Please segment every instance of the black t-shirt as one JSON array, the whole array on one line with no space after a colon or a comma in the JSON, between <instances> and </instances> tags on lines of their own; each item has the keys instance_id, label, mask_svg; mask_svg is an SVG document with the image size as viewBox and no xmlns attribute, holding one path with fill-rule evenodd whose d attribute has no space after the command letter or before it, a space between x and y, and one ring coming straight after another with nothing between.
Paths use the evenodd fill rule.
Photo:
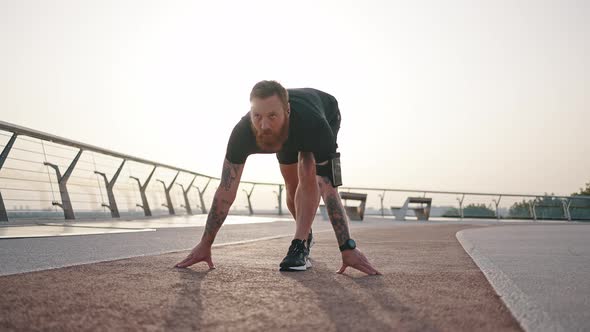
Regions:
<instances>
[{"instance_id":1,"label":"black t-shirt","mask_svg":"<svg viewBox=\"0 0 590 332\"><path fill-rule=\"evenodd\" d=\"M336 151L336 136L340 121L340 115L336 99L332 96L319 90L310 88L303 88L299 89L288 89L290 108L288 137L281 150L277 154L280 164L289 164L297 162L298 151L313 152L317 164L329 160L330 154ZM257 153L265 153L257 146L255 135L252 130L249 111L235 126L229 139L225 156L228 161L235 164L243 164L249 155Z\"/></svg>"}]
</instances>

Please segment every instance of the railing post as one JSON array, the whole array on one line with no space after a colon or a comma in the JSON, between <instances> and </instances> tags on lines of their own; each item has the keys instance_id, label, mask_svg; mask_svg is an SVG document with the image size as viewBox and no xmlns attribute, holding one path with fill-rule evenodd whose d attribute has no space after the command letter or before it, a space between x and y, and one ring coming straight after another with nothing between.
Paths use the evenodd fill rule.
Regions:
<instances>
[{"instance_id":1,"label":"railing post","mask_svg":"<svg viewBox=\"0 0 590 332\"><path fill-rule=\"evenodd\" d=\"M196 174L193 179L188 186L186 190L185 190L183 185L181 184L176 184L179 185L181 187L183 194L185 202L185 205L184 206L187 211L188 216L189 215L193 215L192 209L190 203L190 201L188 197L188 193L192 187L195 180L196 180L197 176Z\"/></svg>"},{"instance_id":2,"label":"railing post","mask_svg":"<svg viewBox=\"0 0 590 332\"><path fill-rule=\"evenodd\" d=\"M531 214L535 222L536 220L537 222L537 217L535 208L537 200L537 198L536 197L533 201L533 203L529 205L530 211Z\"/></svg>"},{"instance_id":3,"label":"railing post","mask_svg":"<svg viewBox=\"0 0 590 332\"><path fill-rule=\"evenodd\" d=\"M242 190L246 193L247 197L249 211L249 215L253 215L254 213L253 208L251 202L251 196L256 184L253 184L251 189L250 192L249 192L244 189Z\"/></svg>"},{"instance_id":4,"label":"railing post","mask_svg":"<svg viewBox=\"0 0 590 332\"><path fill-rule=\"evenodd\" d=\"M277 185L279 186L278 193L274 192L277 194L278 203L277 208L278 206L278 214L282 216L283 215L282 208L282 197L283 185L281 184Z\"/></svg>"},{"instance_id":5,"label":"railing post","mask_svg":"<svg viewBox=\"0 0 590 332\"><path fill-rule=\"evenodd\" d=\"M561 200L564 212L564 216L568 221L572 221L571 216L571 214L569 208L571 203L569 199L564 199L562 200Z\"/></svg>"},{"instance_id":6,"label":"railing post","mask_svg":"<svg viewBox=\"0 0 590 332\"><path fill-rule=\"evenodd\" d=\"M175 185L178 185L183 193L184 202L186 203L180 205L180 206L185 208L187 212L188 215L192 215L192 210L185 190L183 185L178 183ZM189 188L190 190L190 187Z\"/></svg>"},{"instance_id":7,"label":"railing post","mask_svg":"<svg viewBox=\"0 0 590 332\"><path fill-rule=\"evenodd\" d=\"M495 204L496 216L497 220L500 220L499 207L500 202L502 197L502 195L499 195L498 200L493 199L493 201Z\"/></svg>"},{"instance_id":8,"label":"railing post","mask_svg":"<svg viewBox=\"0 0 590 332\"><path fill-rule=\"evenodd\" d=\"M209 178L208 181L202 191L198 187L194 187L197 189L199 195L201 211L203 214L207 214L207 209L204 200L204 193L209 185L212 179L213 178Z\"/></svg>"},{"instance_id":9,"label":"railing post","mask_svg":"<svg viewBox=\"0 0 590 332\"><path fill-rule=\"evenodd\" d=\"M52 167L56 172L57 177L60 190L61 199L61 203L53 201L52 205L61 207L64 211L65 219L68 220L74 220L75 218L71 201L68 192L67 187L67 183L81 155L83 151L81 148L78 153L66 171L63 176L62 176L58 166L54 164L48 162L44 162L44 165Z\"/></svg>"},{"instance_id":10,"label":"railing post","mask_svg":"<svg viewBox=\"0 0 590 332\"><path fill-rule=\"evenodd\" d=\"M7 212L3 199L1 192L0 193L0 222L9 222Z\"/></svg>"},{"instance_id":11,"label":"railing post","mask_svg":"<svg viewBox=\"0 0 590 332\"><path fill-rule=\"evenodd\" d=\"M104 179L106 189L109 201L108 205L103 203L102 206L109 208L111 212L111 216L114 218L120 218L120 214L116 202L113 190L115 184L117 180L126 161L125 158L109 183L105 173L94 171L95 174L101 175Z\"/></svg>"},{"instance_id":12,"label":"railing post","mask_svg":"<svg viewBox=\"0 0 590 332\"><path fill-rule=\"evenodd\" d=\"M382 195L379 195L380 199L380 204L381 216L384 217L384 207L383 203L384 201L384 197L386 193L386 190L385 192L384 190Z\"/></svg>"},{"instance_id":13,"label":"railing post","mask_svg":"<svg viewBox=\"0 0 590 332\"><path fill-rule=\"evenodd\" d=\"M464 216L463 206L463 202L465 197L465 193L464 195L463 193L461 199L457 198L458 202L459 202L460 212L460 219L463 220Z\"/></svg>"},{"instance_id":14,"label":"railing post","mask_svg":"<svg viewBox=\"0 0 590 332\"><path fill-rule=\"evenodd\" d=\"M167 204L162 204L162 206L167 207L170 215L175 215L175 211L173 205L170 194L170 192L177 178L180 173L180 171L178 171L176 175L168 187L166 186L165 182L161 180L156 180L159 182L163 184L165 193L166 194Z\"/></svg>"},{"instance_id":15,"label":"railing post","mask_svg":"<svg viewBox=\"0 0 590 332\"><path fill-rule=\"evenodd\" d=\"M136 180L138 184L142 201L142 204L136 204L137 207L141 207L144 211L144 215L147 217L152 216L151 210L149 204L146 193L146 190L148 186L157 167L158 166L154 166L154 167L143 185L141 184L140 179L136 177L130 176L130 178Z\"/></svg>"},{"instance_id":16,"label":"railing post","mask_svg":"<svg viewBox=\"0 0 590 332\"><path fill-rule=\"evenodd\" d=\"M3 165L6 160L11 149L15 141L16 141L17 135L15 132L9 140L0 155L0 170L2 169ZM4 202L0 191L0 222L8 222L8 218L7 213Z\"/></svg>"}]
</instances>

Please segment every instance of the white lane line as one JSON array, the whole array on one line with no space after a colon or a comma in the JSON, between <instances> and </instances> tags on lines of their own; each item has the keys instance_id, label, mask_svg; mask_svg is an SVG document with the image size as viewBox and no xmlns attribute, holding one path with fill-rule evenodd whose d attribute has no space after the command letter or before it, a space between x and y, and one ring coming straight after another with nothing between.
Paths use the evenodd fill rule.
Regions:
<instances>
[{"instance_id":1,"label":"white lane line","mask_svg":"<svg viewBox=\"0 0 590 332\"><path fill-rule=\"evenodd\" d=\"M247 240L235 241L217 244L213 244L212 248L216 248L221 247L235 245L245 244L249 243L275 239L287 237L291 237L295 234L281 234L279 235L271 236L252 239ZM184 251L191 250L194 248L192 246L191 248L181 249L182 250L169 251L166 253L180 252ZM313 234L323 233L326 232L331 231L333 230L327 229L325 230L313 231Z\"/></svg>"}]
</instances>

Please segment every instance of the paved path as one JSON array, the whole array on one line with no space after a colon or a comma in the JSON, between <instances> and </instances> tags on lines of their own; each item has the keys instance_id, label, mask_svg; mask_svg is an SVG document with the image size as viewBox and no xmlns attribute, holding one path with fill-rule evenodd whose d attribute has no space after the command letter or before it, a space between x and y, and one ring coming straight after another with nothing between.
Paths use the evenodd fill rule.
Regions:
<instances>
[{"instance_id":1,"label":"paved path","mask_svg":"<svg viewBox=\"0 0 590 332\"><path fill-rule=\"evenodd\" d=\"M353 233L361 248L384 275L380 276L367 276L351 270L345 275L334 274L341 261L333 232L318 232L312 254L314 267L309 271L297 273L278 272L278 264L283 257L290 241L288 237L217 247L212 254L218 269L209 271L201 264L185 269L176 269L171 266L185 256L187 251L130 258L0 277L0 331L44 329L66 331L101 330L170 330L179 331L284 330L303 331L315 330L340 331L344 330L457 331L520 331L519 325L494 291L482 273L455 238L457 231L475 226L464 224L434 224L418 223L366 222L362 227L353 223ZM165 232L175 232L180 247L191 244L199 230L195 228L180 229L176 228L152 232L103 235L100 247L122 245L128 250L144 245L137 237L158 234L164 239L143 238L157 246L175 237ZM254 232L259 233L277 223L233 227L262 227ZM97 235L79 236L98 246ZM75 237L61 237L60 241L69 241ZM57 249L58 244L44 244Z\"/></svg>"},{"instance_id":2,"label":"paved path","mask_svg":"<svg viewBox=\"0 0 590 332\"><path fill-rule=\"evenodd\" d=\"M493 227L463 230L457 236L465 248L485 274L524 328L529 331L590 331L590 224L579 224L571 223L558 225L540 225L532 224L515 226Z\"/></svg>"}]
</instances>

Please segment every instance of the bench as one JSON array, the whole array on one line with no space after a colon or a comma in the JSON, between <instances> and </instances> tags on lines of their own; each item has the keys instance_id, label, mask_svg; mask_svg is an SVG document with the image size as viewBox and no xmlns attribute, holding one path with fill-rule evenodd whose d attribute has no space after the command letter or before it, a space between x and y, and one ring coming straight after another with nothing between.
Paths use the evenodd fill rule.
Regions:
<instances>
[{"instance_id":1,"label":"bench","mask_svg":"<svg viewBox=\"0 0 590 332\"><path fill-rule=\"evenodd\" d=\"M364 218L365 207L367 198L367 194L358 193L344 192L340 192L341 199L345 200L344 207L348 216L352 220L358 220L362 221ZM360 201L360 206L347 206L347 200L355 200Z\"/></svg>"},{"instance_id":2,"label":"bench","mask_svg":"<svg viewBox=\"0 0 590 332\"><path fill-rule=\"evenodd\" d=\"M364 219L364 215L367 196L367 194L356 193L344 192L340 192L341 199L345 200L344 208L350 220L358 220L362 221ZM325 220L329 220L328 213L324 204L319 204L320 213ZM356 200L360 201L360 206L346 206L347 200Z\"/></svg>"},{"instance_id":3,"label":"bench","mask_svg":"<svg viewBox=\"0 0 590 332\"><path fill-rule=\"evenodd\" d=\"M418 220L428 220L430 215L432 200L432 198L420 197L408 197L402 207L391 207L392 212L396 220L407 220L405 219L408 209L413 210L415 215ZM419 204L419 206L414 206L410 207L410 204Z\"/></svg>"}]
</instances>

